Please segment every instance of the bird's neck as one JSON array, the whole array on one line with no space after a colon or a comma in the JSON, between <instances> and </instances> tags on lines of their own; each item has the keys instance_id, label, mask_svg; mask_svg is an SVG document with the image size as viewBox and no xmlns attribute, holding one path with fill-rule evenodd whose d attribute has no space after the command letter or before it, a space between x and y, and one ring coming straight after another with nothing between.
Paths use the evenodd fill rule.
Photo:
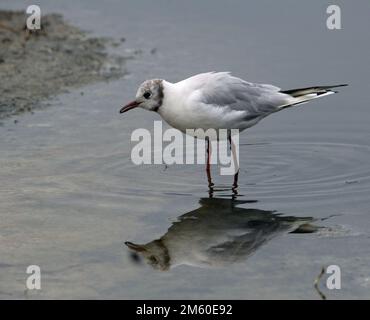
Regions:
<instances>
[{"instance_id":1,"label":"bird's neck","mask_svg":"<svg viewBox=\"0 0 370 320\"><path fill-rule=\"evenodd\" d=\"M175 84L167 81L163 80L162 85L163 83L163 99L162 104L158 111L159 114L166 120L167 116L171 117L172 113L177 112L175 111L179 106L179 102L182 100L178 98L182 97L181 96L181 88Z\"/></svg>"},{"instance_id":2,"label":"bird's neck","mask_svg":"<svg viewBox=\"0 0 370 320\"><path fill-rule=\"evenodd\" d=\"M158 110L158 112L162 118L164 120L171 126L183 132L185 132L187 128L192 128L192 123L188 121L184 121L188 113L186 104L187 102L188 93L186 91L180 83L174 83L164 82L163 86L164 88L164 93L162 105Z\"/></svg>"}]
</instances>

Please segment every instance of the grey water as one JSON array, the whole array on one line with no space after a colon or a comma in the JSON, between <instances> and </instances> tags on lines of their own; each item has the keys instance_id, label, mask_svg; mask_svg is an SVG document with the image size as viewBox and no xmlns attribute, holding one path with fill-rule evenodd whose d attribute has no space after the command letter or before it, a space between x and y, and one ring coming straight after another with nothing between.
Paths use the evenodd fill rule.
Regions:
<instances>
[{"instance_id":1,"label":"grey water","mask_svg":"<svg viewBox=\"0 0 370 320\"><path fill-rule=\"evenodd\" d=\"M126 39L123 49L139 50L141 54L127 63L129 74L116 81L96 83L52 98L50 107L27 114L3 121L0 130L0 299L37 299L95 298L102 299L213 299L320 299L312 284L323 266L336 265L341 269L341 290L327 290L324 278L319 287L328 299L370 298L370 104L370 44L368 35L370 2L364 0L353 3L336 1L342 10L342 30L329 30L326 26L326 1L179 1L161 0L117 1L53 1L38 1L43 13L53 12L62 13L67 21L95 35ZM218 191L209 198L204 165L155 165L135 166L130 159L132 131L137 128L153 129L153 120L159 120L158 115L138 109L120 116L118 109L134 97L138 85L145 79L158 78L177 81L197 73L211 71L230 71L235 75L254 82L271 83L285 89L315 85L350 83L337 94L272 115L241 135L239 193L235 200L230 190ZM26 269L30 264L41 267L42 290L26 290ZM142 245L165 238L154 250L155 254L144 259L141 254L129 249L125 242ZM23 10L31 1L1 0L0 8ZM214 181L220 188L231 184L233 178L219 175L217 168L213 168ZM319 226L316 233L289 233L305 222Z\"/></svg>"}]
</instances>

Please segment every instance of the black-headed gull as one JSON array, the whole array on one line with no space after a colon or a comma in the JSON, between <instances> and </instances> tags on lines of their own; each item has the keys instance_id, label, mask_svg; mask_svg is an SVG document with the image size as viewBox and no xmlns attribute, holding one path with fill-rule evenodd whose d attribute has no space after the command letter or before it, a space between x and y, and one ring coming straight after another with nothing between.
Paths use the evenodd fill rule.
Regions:
<instances>
[{"instance_id":1,"label":"black-headed gull","mask_svg":"<svg viewBox=\"0 0 370 320\"><path fill-rule=\"evenodd\" d=\"M283 90L273 85L252 83L233 76L228 72L209 72L196 75L176 83L172 83L162 79L154 79L143 82L137 91L135 100L120 109L120 113L139 107L151 111L158 112L169 125L185 133L187 129L201 129L205 131L209 129L237 129L241 131L253 126L268 115L292 106L304 103L314 99L335 93L332 89L346 84L327 86L318 86L288 90ZM207 138L207 172L208 180L211 187L209 141ZM237 186L238 171L234 177L234 187ZM233 150L233 143L229 134L230 145Z\"/></svg>"}]
</instances>

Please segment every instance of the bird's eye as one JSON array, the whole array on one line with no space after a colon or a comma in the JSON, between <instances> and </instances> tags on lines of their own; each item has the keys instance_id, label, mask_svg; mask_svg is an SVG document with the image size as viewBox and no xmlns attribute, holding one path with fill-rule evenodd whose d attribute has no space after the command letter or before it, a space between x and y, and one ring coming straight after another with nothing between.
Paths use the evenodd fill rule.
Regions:
<instances>
[{"instance_id":1,"label":"bird's eye","mask_svg":"<svg viewBox=\"0 0 370 320\"><path fill-rule=\"evenodd\" d=\"M151 263L156 264L158 264L158 261L155 256L150 256L149 259L151 262Z\"/></svg>"},{"instance_id":2,"label":"bird's eye","mask_svg":"<svg viewBox=\"0 0 370 320\"><path fill-rule=\"evenodd\" d=\"M145 99L149 99L151 95L151 93L149 92L145 92L143 95L143 96Z\"/></svg>"}]
</instances>

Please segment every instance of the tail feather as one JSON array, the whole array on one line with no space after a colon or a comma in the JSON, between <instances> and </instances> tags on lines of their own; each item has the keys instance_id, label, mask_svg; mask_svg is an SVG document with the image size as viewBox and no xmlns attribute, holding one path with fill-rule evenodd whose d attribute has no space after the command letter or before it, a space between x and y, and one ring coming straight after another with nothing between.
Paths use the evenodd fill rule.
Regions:
<instances>
[{"instance_id":1,"label":"tail feather","mask_svg":"<svg viewBox=\"0 0 370 320\"><path fill-rule=\"evenodd\" d=\"M321 97L332 94L337 93L337 91L331 89L339 87L348 86L348 84L338 84L340 85L324 86L319 86L302 88L296 89L287 90L279 91L292 97L292 102L285 105L280 106L279 109L281 109L293 106L299 104L304 103L316 98Z\"/></svg>"},{"instance_id":2,"label":"tail feather","mask_svg":"<svg viewBox=\"0 0 370 320\"><path fill-rule=\"evenodd\" d=\"M292 96L293 97L299 97L303 95L312 94L312 93L319 94L327 93L329 91L333 91L330 89L334 88L346 86L348 86L348 84L338 84L340 85L326 86L320 86L310 87L295 89L281 91L279 92L284 93Z\"/></svg>"}]
</instances>

